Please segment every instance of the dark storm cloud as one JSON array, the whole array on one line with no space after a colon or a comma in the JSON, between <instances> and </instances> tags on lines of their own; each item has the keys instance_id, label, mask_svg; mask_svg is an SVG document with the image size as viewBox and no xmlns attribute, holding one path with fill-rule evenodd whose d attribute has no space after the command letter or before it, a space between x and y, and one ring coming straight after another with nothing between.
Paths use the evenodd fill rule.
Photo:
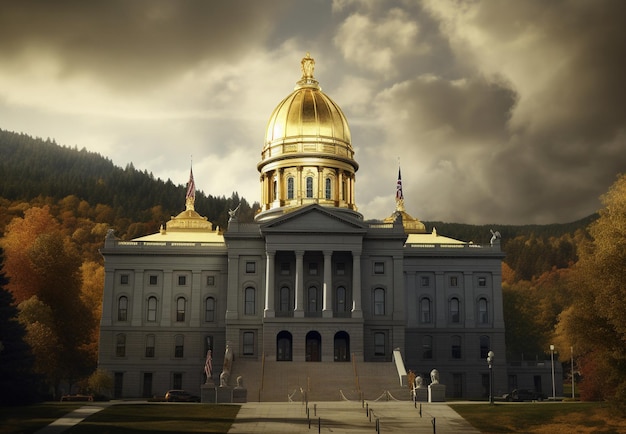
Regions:
<instances>
[{"instance_id":1,"label":"dark storm cloud","mask_svg":"<svg viewBox=\"0 0 626 434\"><path fill-rule=\"evenodd\" d=\"M45 55L53 57L59 62L60 76L68 78L84 74L98 76L98 80L127 91L138 87L148 86L203 62L218 64L245 56L247 51L255 48L271 31L271 22L280 18L284 2L274 1L270 3L239 0L225 2L221 1L187 0L180 1L156 0L66 1L25 1L3 2L0 17L0 56L5 63L24 61L24 57Z\"/></svg>"}]
</instances>

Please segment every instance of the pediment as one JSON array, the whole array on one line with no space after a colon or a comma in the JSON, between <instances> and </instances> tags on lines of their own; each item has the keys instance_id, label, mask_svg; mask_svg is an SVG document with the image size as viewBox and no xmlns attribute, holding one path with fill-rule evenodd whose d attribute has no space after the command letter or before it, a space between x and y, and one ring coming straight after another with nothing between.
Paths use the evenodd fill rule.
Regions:
<instances>
[{"instance_id":1,"label":"pediment","mask_svg":"<svg viewBox=\"0 0 626 434\"><path fill-rule=\"evenodd\" d=\"M365 233L368 227L361 221L349 217L340 212L335 211L316 205L309 205L311 206L299 209L291 213L283 215L262 225L261 230L262 233L314 233L318 234L323 233Z\"/></svg>"}]
</instances>

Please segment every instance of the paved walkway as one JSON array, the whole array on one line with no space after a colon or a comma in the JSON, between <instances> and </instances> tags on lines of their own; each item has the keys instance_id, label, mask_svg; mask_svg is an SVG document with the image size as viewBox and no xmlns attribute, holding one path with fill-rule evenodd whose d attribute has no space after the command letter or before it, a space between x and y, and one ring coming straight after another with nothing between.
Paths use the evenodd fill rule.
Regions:
<instances>
[{"instance_id":1,"label":"paved walkway","mask_svg":"<svg viewBox=\"0 0 626 434\"><path fill-rule=\"evenodd\" d=\"M410 401L401 401L367 402L364 406L361 402L349 401L330 401L308 404L308 418L306 404L298 402L286 403L282 402L262 403L255 402L243 404L228 434L270 433L275 434L286 433L293 434L318 432L339 434L371 432L386 433L432 433L479 434L479 431L475 429L445 403L423 403L416 406ZM116 402L88 404L68 414L36 432L36 434L58 434L81 422L82 420Z\"/></svg>"},{"instance_id":2,"label":"paved walkway","mask_svg":"<svg viewBox=\"0 0 626 434\"><path fill-rule=\"evenodd\" d=\"M330 402L308 403L309 418L304 403L249 403L242 406L228 434L277 433L288 433L292 434L317 432L338 434L371 432L388 433L443 433L478 434L479 432L468 423L445 403L422 403L420 416L420 404L416 406L410 401L367 402L365 408L361 402L348 401Z\"/></svg>"},{"instance_id":3,"label":"paved walkway","mask_svg":"<svg viewBox=\"0 0 626 434\"><path fill-rule=\"evenodd\" d=\"M37 431L35 434L59 434L82 421L89 416L102 410L113 403L107 402L105 403L99 403L89 404L79 408L58 419L47 426Z\"/></svg>"}]
</instances>

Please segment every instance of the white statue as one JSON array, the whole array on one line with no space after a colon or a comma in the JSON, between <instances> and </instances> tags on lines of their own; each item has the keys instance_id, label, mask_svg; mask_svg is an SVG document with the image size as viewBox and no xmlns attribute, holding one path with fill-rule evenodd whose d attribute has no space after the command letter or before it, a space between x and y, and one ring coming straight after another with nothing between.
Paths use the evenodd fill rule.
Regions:
<instances>
[{"instance_id":1,"label":"white statue","mask_svg":"<svg viewBox=\"0 0 626 434\"><path fill-rule=\"evenodd\" d=\"M222 373L220 375L220 387L224 387L228 385L228 381L230 376L233 358L233 353L228 343L226 345L225 354Z\"/></svg>"},{"instance_id":2,"label":"white statue","mask_svg":"<svg viewBox=\"0 0 626 434\"><path fill-rule=\"evenodd\" d=\"M490 231L492 235L490 242L491 245L493 245L495 241L501 238L501 235L499 231L490 230Z\"/></svg>"},{"instance_id":3,"label":"white statue","mask_svg":"<svg viewBox=\"0 0 626 434\"><path fill-rule=\"evenodd\" d=\"M431 378L431 384L439 384L439 374L438 370L434 369L433 369L430 374Z\"/></svg>"}]
</instances>

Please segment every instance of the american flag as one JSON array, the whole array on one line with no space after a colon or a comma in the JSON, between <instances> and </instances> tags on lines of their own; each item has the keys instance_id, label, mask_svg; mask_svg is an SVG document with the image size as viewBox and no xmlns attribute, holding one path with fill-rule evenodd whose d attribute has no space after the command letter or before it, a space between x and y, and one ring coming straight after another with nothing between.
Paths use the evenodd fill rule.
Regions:
<instances>
[{"instance_id":1,"label":"american flag","mask_svg":"<svg viewBox=\"0 0 626 434\"><path fill-rule=\"evenodd\" d=\"M212 376L212 351L209 349L207 353L205 364L205 374L208 381Z\"/></svg>"},{"instance_id":2,"label":"american flag","mask_svg":"<svg viewBox=\"0 0 626 434\"><path fill-rule=\"evenodd\" d=\"M195 185L192 168L191 170L190 168L190 176L188 184L188 186L186 194L186 198L194 198L195 200Z\"/></svg>"},{"instance_id":3,"label":"american flag","mask_svg":"<svg viewBox=\"0 0 626 434\"><path fill-rule=\"evenodd\" d=\"M403 193L402 188L401 173L400 169L399 167L397 185L396 196L396 200L403 200Z\"/></svg>"}]
</instances>

